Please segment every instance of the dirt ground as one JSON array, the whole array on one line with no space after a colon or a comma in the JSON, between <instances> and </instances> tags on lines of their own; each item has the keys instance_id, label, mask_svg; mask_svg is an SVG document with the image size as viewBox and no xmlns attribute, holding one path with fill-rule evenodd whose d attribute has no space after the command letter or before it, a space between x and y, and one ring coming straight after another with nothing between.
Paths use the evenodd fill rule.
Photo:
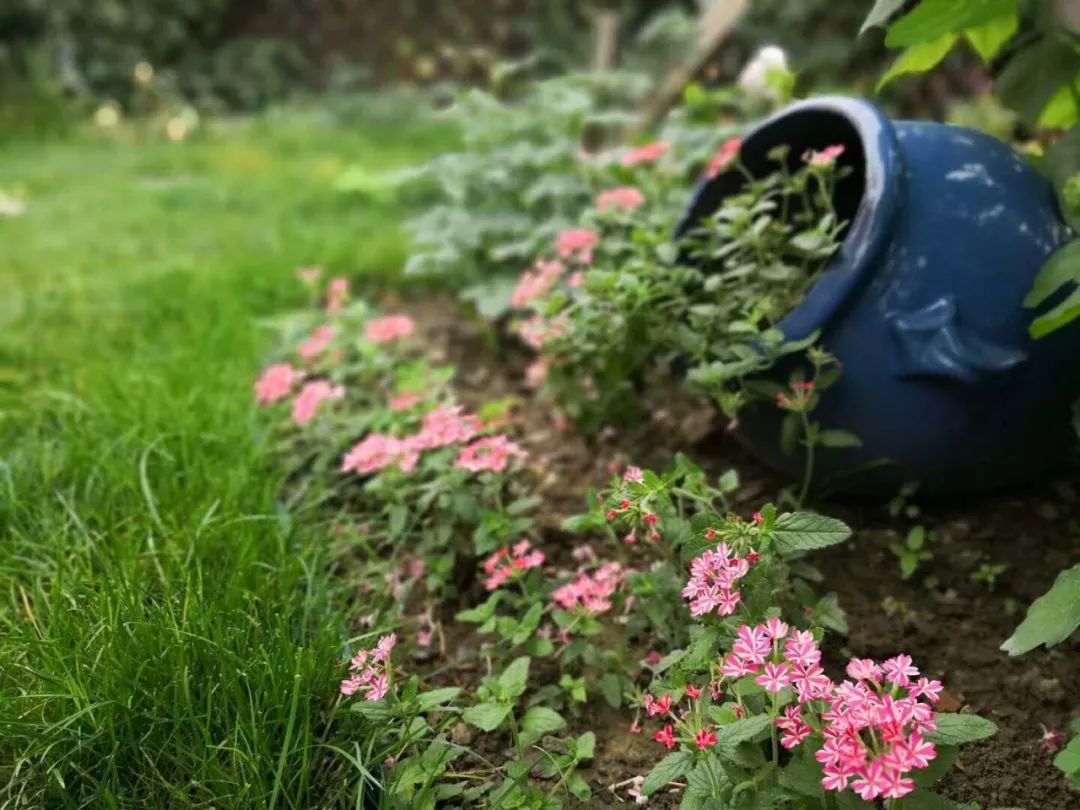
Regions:
<instances>
[{"instance_id":1,"label":"dirt ground","mask_svg":"<svg viewBox=\"0 0 1080 810\"><path fill-rule=\"evenodd\" d=\"M955 503L919 504L919 514L893 517L880 500L830 500L811 504L816 510L846 520L855 532L850 543L815 555L814 563L828 574L826 589L836 591L851 628L849 638L834 654L884 658L905 650L926 672L946 684L945 710L970 709L996 721L1000 732L990 741L963 749L957 768L940 786L940 792L954 800L977 801L985 808L1025 808L1029 810L1078 810L1080 799L1040 743L1042 727L1065 730L1080 710L1080 641L1075 637L1051 650L1041 649L1013 659L998 650L1032 600L1047 589L1058 571L1080 560L1080 492L1071 481L1051 479L1023 491L986 496ZM450 300L436 300L409 307L421 324L434 359L456 364L458 396L471 405L510 395L520 397L516 428L535 461L536 485L546 502L542 522L544 550L558 555L557 544L569 542L556 529L563 516L581 512L586 488L603 484L627 462L661 468L680 450L711 471L738 469L742 482L735 508L748 512L774 497L785 483L754 462L709 411L672 395L651 409L652 418L635 429L589 439L553 426L550 405L540 401L523 385L523 369L531 358L526 350L460 315ZM659 758L658 746L642 734L629 734L630 714L596 700L570 730L579 733L591 728L597 734L597 757L586 775L595 795L587 806L604 807L626 801L625 788L613 793L608 787L648 770ZM898 561L889 548L918 522L934 532L928 546L934 555L907 581L901 579ZM984 564L1006 566L991 584L971 578ZM677 806L677 797L656 796L649 807ZM455 644L479 646L479 639L460 638Z\"/></svg>"}]
</instances>

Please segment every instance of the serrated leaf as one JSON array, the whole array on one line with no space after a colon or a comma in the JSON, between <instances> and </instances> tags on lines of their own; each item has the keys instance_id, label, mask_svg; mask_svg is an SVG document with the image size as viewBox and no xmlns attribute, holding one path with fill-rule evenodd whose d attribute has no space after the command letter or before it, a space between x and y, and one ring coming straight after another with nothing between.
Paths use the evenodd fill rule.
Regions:
<instances>
[{"instance_id":1,"label":"serrated leaf","mask_svg":"<svg viewBox=\"0 0 1080 810\"><path fill-rule=\"evenodd\" d=\"M732 747L745 742L754 742L763 737L771 729L772 721L768 715L758 715L743 719L716 729L717 745L724 747Z\"/></svg>"},{"instance_id":2,"label":"serrated leaf","mask_svg":"<svg viewBox=\"0 0 1080 810\"><path fill-rule=\"evenodd\" d=\"M935 744L955 746L987 739L997 733L997 727L993 722L978 715L970 714L949 714L935 713L935 731L927 735L927 739Z\"/></svg>"},{"instance_id":3,"label":"serrated leaf","mask_svg":"<svg viewBox=\"0 0 1080 810\"><path fill-rule=\"evenodd\" d=\"M498 683L507 696L515 698L521 695L525 689L528 677L530 661L530 657L524 656L516 659L501 673L498 679Z\"/></svg>"},{"instance_id":4,"label":"serrated leaf","mask_svg":"<svg viewBox=\"0 0 1080 810\"><path fill-rule=\"evenodd\" d=\"M506 704L489 702L467 708L462 715L462 719L467 723L487 732L493 731L500 726L509 714L510 706Z\"/></svg>"},{"instance_id":5,"label":"serrated leaf","mask_svg":"<svg viewBox=\"0 0 1080 810\"><path fill-rule=\"evenodd\" d=\"M1002 48L1015 34L1019 25L1019 19L1017 13L1009 13L985 22L981 25L966 29L963 33L985 64L989 64Z\"/></svg>"},{"instance_id":6,"label":"serrated leaf","mask_svg":"<svg viewBox=\"0 0 1080 810\"><path fill-rule=\"evenodd\" d=\"M422 711L431 709L453 701L461 691L461 687L445 687L421 693L417 696L416 700L417 704Z\"/></svg>"},{"instance_id":7,"label":"serrated leaf","mask_svg":"<svg viewBox=\"0 0 1080 810\"><path fill-rule=\"evenodd\" d=\"M795 513L784 513L779 516L771 533L777 551L781 554L788 554L808 550L824 548L844 542L851 536L851 529L841 521L814 513L799 512Z\"/></svg>"},{"instance_id":8,"label":"serrated leaf","mask_svg":"<svg viewBox=\"0 0 1080 810\"><path fill-rule=\"evenodd\" d=\"M1041 645L1052 646L1068 638L1080 624L1080 564L1060 573L1049 591L1031 605L1024 620L1016 629L1011 637L1001 645L1001 649L1012 655L1020 655Z\"/></svg>"},{"instance_id":9,"label":"serrated leaf","mask_svg":"<svg viewBox=\"0 0 1080 810\"><path fill-rule=\"evenodd\" d=\"M693 763L693 757L686 751L678 750L669 754L650 770L641 787L641 792L648 797L671 782L684 776L689 772Z\"/></svg>"},{"instance_id":10,"label":"serrated leaf","mask_svg":"<svg viewBox=\"0 0 1080 810\"><path fill-rule=\"evenodd\" d=\"M565 727L566 723L562 716L552 709L542 706L534 706L525 713L521 720L521 732L520 737L523 746L530 746L546 734L553 733Z\"/></svg>"},{"instance_id":11,"label":"serrated leaf","mask_svg":"<svg viewBox=\"0 0 1080 810\"><path fill-rule=\"evenodd\" d=\"M880 80L877 86L879 91L890 82L901 75L912 73L924 73L936 66L950 51L958 38L955 34L946 34L938 39L909 47L895 60Z\"/></svg>"},{"instance_id":12,"label":"serrated leaf","mask_svg":"<svg viewBox=\"0 0 1080 810\"><path fill-rule=\"evenodd\" d=\"M957 34L967 29L979 26L1004 15L1017 13L1018 0L941 0L922 0L914 9L889 27L885 42L889 48L910 46L938 39L947 34Z\"/></svg>"}]
</instances>

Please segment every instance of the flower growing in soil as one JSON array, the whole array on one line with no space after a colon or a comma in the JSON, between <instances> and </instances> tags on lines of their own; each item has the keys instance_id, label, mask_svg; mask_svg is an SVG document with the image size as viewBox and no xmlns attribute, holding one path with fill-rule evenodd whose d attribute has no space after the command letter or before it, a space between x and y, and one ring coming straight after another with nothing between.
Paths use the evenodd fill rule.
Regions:
<instances>
[{"instance_id":1,"label":"flower growing in soil","mask_svg":"<svg viewBox=\"0 0 1080 810\"><path fill-rule=\"evenodd\" d=\"M366 339L378 343L391 341L410 336L415 331L415 322L407 315L390 315L372 319L365 324L364 335Z\"/></svg>"},{"instance_id":2,"label":"flower growing in soil","mask_svg":"<svg viewBox=\"0 0 1080 810\"><path fill-rule=\"evenodd\" d=\"M324 352L336 335L336 330L330 326L325 325L317 328L310 337L300 343L297 350L299 355L305 359L311 359Z\"/></svg>"},{"instance_id":3,"label":"flower growing in soil","mask_svg":"<svg viewBox=\"0 0 1080 810\"><path fill-rule=\"evenodd\" d=\"M566 269L562 262L555 260L548 261L538 260L533 267L525 271L511 295L511 304L516 308L524 308L534 300L548 294L555 285Z\"/></svg>"},{"instance_id":4,"label":"flower growing in soil","mask_svg":"<svg viewBox=\"0 0 1080 810\"><path fill-rule=\"evenodd\" d=\"M621 166L632 167L642 164L652 163L658 160L670 150L670 143L666 141L656 141L626 150L620 160Z\"/></svg>"},{"instance_id":5,"label":"flower growing in soil","mask_svg":"<svg viewBox=\"0 0 1080 810\"><path fill-rule=\"evenodd\" d=\"M714 613L721 616L731 615L737 610L742 595L735 587L737 583L749 571L750 565L748 558L736 556L726 544L720 543L715 550L707 550L700 556L691 560L691 576L682 592L683 598L689 600L690 614L696 617Z\"/></svg>"},{"instance_id":6,"label":"flower growing in soil","mask_svg":"<svg viewBox=\"0 0 1080 810\"><path fill-rule=\"evenodd\" d=\"M635 186L626 186L610 189L602 192L596 197L595 206L599 211L613 208L626 212L635 210L644 204L646 196Z\"/></svg>"},{"instance_id":7,"label":"flower growing in soil","mask_svg":"<svg viewBox=\"0 0 1080 810\"><path fill-rule=\"evenodd\" d=\"M588 228L578 228L560 233L556 240L556 251L561 258L575 258L585 263L592 262L592 249L600 239L597 232Z\"/></svg>"},{"instance_id":8,"label":"flower growing in soil","mask_svg":"<svg viewBox=\"0 0 1080 810\"><path fill-rule=\"evenodd\" d=\"M340 400L344 395L344 388L340 385L335 385L326 380L314 380L305 384L294 399L292 405L292 418L296 424L306 424L314 417L321 403L328 400Z\"/></svg>"},{"instance_id":9,"label":"flower growing in soil","mask_svg":"<svg viewBox=\"0 0 1080 810\"><path fill-rule=\"evenodd\" d=\"M288 397L294 384L304 376L303 372L295 368L288 363L275 363L266 368L256 382L254 387L257 404L265 405Z\"/></svg>"},{"instance_id":10,"label":"flower growing in soil","mask_svg":"<svg viewBox=\"0 0 1080 810\"><path fill-rule=\"evenodd\" d=\"M419 459L419 452L411 441L382 434L370 434L357 444L344 456L341 467L342 472L356 472L360 474L369 474L394 465L403 472L408 472L414 469Z\"/></svg>"},{"instance_id":11,"label":"flower growing in soil","mask_svg":"<svg viewBox=\"0 0 1080 810\"><path fill-rule=\"evenodd\" d=\"M618 562L609 562L592 571L580 571L576 579L557 588L552 594L552 601L559 607L568 611L574 611L580 609L592 614L599 614L608 611L612 606L611 598L625 579L627 572Z\"/></svg>"},{"instance_id":12,"label":"flower growing in soil","mask_svg":"<svg viewBox=\"0 0 1080 810\"><path fill-rule=\"evenodd\" d=\"M529 540L524 539L510 547L503 547L491 555L483 564L483 570L488 575L484 584L487 591L494 591L509 581L520 578L527 570L542 566L546 556L540 551L533 548Z\"/></svg>"},{"instance_id":13,"label":"flower growing in soil","mask_svg":"<svg viewBox=\"0 0 1080 810\"><path fill-rule=\"evenodd\" d=\"M377 701L382 699L389 691L392 672L390 654L397 641L396 635L392 633L379 638L377 645L370 649L360 648L349 662L350 677L340 682L340 694L348 696L362 693L366 701Z\"/></svg>"},{"instance_id":14,"label":"flower growing in soil","mask_svg":"<svg viewBox=\"0 0 1080 810\"><path fill-rule=\"evenodd\" d=\"M453 466L474 472L485 471L495 471L500 472L506 469L511 459L524 459L527 455L521 447L502 434L477 439L462 449Z\"/></svg>"}]
</instances>

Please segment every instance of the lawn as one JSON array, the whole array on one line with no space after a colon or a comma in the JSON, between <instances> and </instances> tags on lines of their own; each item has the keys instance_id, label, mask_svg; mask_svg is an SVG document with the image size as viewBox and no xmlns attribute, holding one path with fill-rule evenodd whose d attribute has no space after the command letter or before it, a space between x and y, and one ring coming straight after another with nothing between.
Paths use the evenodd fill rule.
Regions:
<instances>
[{"instance_id":1,"label":"lawn","mask_svg":"<svg viewBox=\"0 0 1080 810\"><path fill-rule=\"evenodd\" d=\"M334 189L347 165L375 173L414 162L438 150L448 137L428 124L403 126L387 116L337 116L309 109L291 109L254 118L216 122L189 142L176 144L145 133L83 133L59 141L7 143L0 157L0 187L29 201L24 217L0 219L0 429L4 446L0 482L0 804L10 806L127 807L161 806L268 807L329 806L350 780L330 777L324 711L334 695L346 630L337 599L345 584L329 578L324 536L278 506L282 475L268 462L269 439L252 406L251 383L270 341L258 322L303 298L292 269L313 263L357 279L395 274L405 252L397 202Z\"/></svg>"}]
</instances>

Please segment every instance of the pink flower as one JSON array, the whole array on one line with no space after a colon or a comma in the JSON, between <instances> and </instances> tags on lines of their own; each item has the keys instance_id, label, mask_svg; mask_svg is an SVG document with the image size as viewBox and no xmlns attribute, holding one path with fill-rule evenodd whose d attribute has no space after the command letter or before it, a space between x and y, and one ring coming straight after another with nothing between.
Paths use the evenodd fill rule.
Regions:
<instances>
[{"instance_id":1,"label":"pink flower","mask_svg":"<svg viewBox=\"0 0 1080 810\"><path fill-rule=\"evenodd\" d=\"M707 615L715 611L719 615L731 615L737 608L741 598L736 587L737 583L749 570L749 565L745 558L733 556L730 548L725 544L721 544L714 550L707 550L691 561L691 575L681 595L689 601L691 616Z\"/></svg>"},{"instance_id":2,"label":"pink flower","mask_svg":"<svg viewBox=\"0 0 1080 810\"><path fill-rule=\"evenodd\" d=\"M688 697L692 699L696 699L700 697L703 690L700 688L698 688L691 684L687 684L685 688L686 693Z\"/></svg>"},{"instance_id":3,"label":"pink flower","mask_svg":"<svg viewBox=\"0 0 1080 810\"><path fill-rule=\"evenodd\" d=\"M765 625L766 634L773 640L778 640L784 638L787 634L789 630L789 626L779 619L774 617L769 619Z\"/></svg>"},{"instance_id":4,"label":"pink flower","mask_svg":"<svg viewBox=\"0 0 1080 810\"><path fill-rule=\"evenodd\" d=\"M584 263L592 262L592 248L599 242L599 235L593 230L586 228L578 228L563 232L556 238L556 251L562 258L576 258Z\"/></svg>"},{"instance_id":5,"label":"pink flower","mask_svg":"<svg viewBox=\"0 0 1080 810\"><path fill-rule=\"evenodd\" d=\"M348 280L343 277L337 277L329 280L327 291L327 300L325 309L328 314L335 314L341 311L344 303L348 296Z\"/></svg>"},{"instance_id":6,"label":"pink flower","mask_svg":"<svg viewBox=\"0 0 1080 810\"><path fill-rule=\"evenodd\" d=\"M702 728L694 737L696 747L700 750L706 750L716 744L717 740L717 735L710 730Z\"/></svg>"},{"instance_id":7,"label":"pink flower","mask_svg":"<svg viewBox=\"0 0 1080 810\"><path fill-rule=\"evenodd\" d=\"M852 658L849 662L846 668L846 673L852 678L859 680L871 680L876 681L880 680L882 670L875 662L870 659L860 659Z\"/></svg>"},{"instance_id":8,"label":"pink flower","mask_svg":"<svg viewBox=\"0 0 1080 810\"><path fill-rule=\"evenodd\" d=\"M486 471L504 471L512 458L524 459L527 455L521 447L501 433L494 436L479 438L462 449L453 466L473 472Z\"/></svg>"},{"instance_id":9,"label":"pink flower","mask_svg":"<svg viewBox=\"0 0 1080 810\"><path fill-rule=\"evenodd\" d=\"M765 629L761 625L753 628L743 625L736 630L736 639L732 646L732 653L756 664L763 663L765 658L771 652L771 645Z\"/></svg>"},{"instance_id":10,"label":"pink flower","mask_svg":"<svg viewBox=\"0 0 1080 810\"><path fill-rule=\"evenodd\" d=\"M1051 753L1057 752L1060 748L1064 739L1064 735L1061 731L1048 728L1044 725L1039 724L1042 731L1040 739L1040 743L1045 750Z\"/></svg>"},{"instance_id":11,"label":"pink flower","mask_svg":"<svg viewBox=\"0 0 1080 810\"><path fill-rule=\"evenodd\" d=\"M493 591L509 580L517 578L527 570L542 566L545 560L545 556L542 551L532 549L530 540L524 539L510 548L503 547L490 556L482 565L484 572L489 575L485 582L485 588L489 591Z\"/></svg>"},{"instance_id":12,"label":"pink flower","mask_svg":"<svg viewBox=\"0 0 1080 810\"><path fill-rule=\"evenodd\" d=\"M292 405L292 419L297 424L306 424L314 417L318 408L323 401L341 399L344 395L344 388L339 385L334 385L326 380L314 380L305 384L294 399Z\"/></svg>"},{"instance_id":13,"label":"pink flower","mask_svg":"<svg viewBox=\"0 0 1080 810\"><path fill-rule=\"evenodd\" d=\"M647 693L643 700L643 704L646 710L648 716L666 715L670 712L672 704L671 696L668 692L662 697L658 699L654 698L653 695Z\"/></svg>"},{"instance_id":14,"label":"pink flower","mask_svg":"<svg viewBox=\"0 0 1080 810\"><path fill-rule=\"evenodd\" d=\"M851 785L853 791L865 801L869 801L885 794L893 784L886 770L881 763L875 761L870 763Z\"/></svg>"},{"instance_id":15,"label":"pink flower","mask_svg":"<svg viewBox=\"0 0 1080 810\"><path fill-rule=\"evenodd\" d=\"M310 359L322 353L333 339L336 333L333 327L325 325L317 328L311 336L302 342L298 347L298 354L305 359Z\"/></svg>"},{"instance_id":16,"label":"pink flower","mask_svg":"<svg viewBox=\"0 0 1080 810\"><path fill-rule=\"evenodd\" d=\"M547 319L537 313L528 320L519 324L517 328L518 334L526 344L535 349L540 349L547 340L560 337L565 334L567 327L566 317L561 315L551 319Z\"/></svg>"},{"instance_id":17,"label":"pink flower","mask_svg":"<svg viewBox=\"0 0 1080 810\"><path fill-rule=\"evenodd\" d=\"M339 689L341 694L347 696L352 696L361 688L363 684L359 673L353 672L349 678L341 681Z\"/></svg>"},{"instance_id":18,"label":"pink flower","mask_svg":"<svg viewBox=\"0 0 1080 810\"><path fill-rule=\"evenodd\" d=\"M380 663L388 660L391 651L397 642L396 634L390 633L379 638L376 648L372 655L372 660L377 663Z\"/></svg>"},{"instance_id":19,"label":"pink flower","mask_svg":"<svg viewBox=\"0 0 1080 810\"><path fill-rule=\"evenodd\" d=\"M710 179L715 177L729 165L737 156L741 147L741 139L737 137L732 137L725 141L710 160L707 167L707 175Z\"/></svg>"},{"instance_id":20,"label":"pink flower","mask_svg":"<svg viewBox=\"0 0 1080 810\"><path fill-rule=\"evenodd\" d=\"M276 363L266 368L256 382L254 387L257 404L263 405L281 400L290 394L293 384L303 377L303 372L293 368L289 363Z\"/></svg>"},{"instance_id":21,"label":"pink flower","mask_svg":"<svg viewBox=\"0 0 1080 810\"><path fill-rule=\"evenodd\" d=\"M391 315L372 319L365 324L364 335L367 340L379 343L391 341L411 335L415 329L415 322L408 315Z\"/></svg>"},{"instance_id":22,"label":"pink flower","mask_svg":"<svg viewBox=\"0 0 1080 810\"><path fill-rule=\"evenodd\" d=\"M525 371L525 383L527 387L534 390L540 388L543 384L549 372L549 362L547 358L538 358L529 365Z\"/></svg>"},{"instance_id":23,"label":"pink flower","mask_svg":"<svg viewBox=\"0 0 1080 810\"><path fill-rule=\"evenodd\" d=\"M670 144L665 141L655 141L644 145L630 149L624 153L619 162L624 166L631 167L646 163L651 163L660 159L670 149Z\"/></svg>"},{"instance_id":24,"label":"pink flower","mask_svg":"<svg viewBox=\"0 0 1080 810\"><path fill-rule=\"evenodd\" d=\"M624 481L641 484L643 483L643 473L640 467L634 466L628 466L625 470L622 477Z\"/></svg>"},{"instance_id":25,"label":"pink flower","mask_svg":"<svg viewBox=\"0 0 1080 810\"><path fill-rule=\"evenodd\" d=\"M323 272L323 268L318 266L298 267L294 272L297 279L307 286L313 286L321 276Z\"/></svg>"},{"instance_id":26,"label":"pink flower","mask_svg":"<svg viewBox=\"0 0 1080 810\"><path fill-rule=\"evenodd\" d=\"M525 271L511 295L511 305L520 310L536 299L545 297L555 285L566 269L562 262L557 260L551 261L538 260L532 269Z\"/></svg>"},{"instance_id":27,"label":"pink flower","mask_svg":"<svg viewBox=\"0 0 1080 810\"><path fill-rule=\"evenodd\" d=\"M420 402L422 398L420 394L414 393L401 393L392 397L387 405L391 411L398 412L411 409L415 405Z\"/></svg>"},{"instance_id":28,"label":"pink flower","mask_svg":"<svg viewBox=\"0 0 1080 810\"><path fill-rule=\"evenodd\" d=\"M584 281L585 275L581 270L572 272L566 279L566 285L571 288L577 288L581 286Z\"/></svg>"},{"instance_id":29,"label":"pink flower","mask_svg":"<svg viewBox=\"0 0 1080 810\"><path fill-rule=\"evenodd\" d=\"M396 635L390 634L380 638L376 647L370 650L360 648L350 661L350 677L340 683L339 691L346 696L351 696L361 691L365 691L364 699L368 701L377 701L383 699L389 690L390 652L396 642Z\"/></svg>"},{"instance_id":30,"label":"pink flower","mask_svg":"<svg viewBox=\"0 0 1080 810\"><path fill-rule=\"evenodd\" d=\"M595 201L596 208L600 210L611 208L616 208L623 211L632 211L644 204L645 200L644 194L637 188L632 186L626 186L607 190L599 194Z\"/></svg>"},{"instance_id":31,"label":"pink flower","mask_svg":"<svg viewBox=\"0 0 1080 810\"><path fill-rule=\"evenodd\" d=\"M467 441L476 436L480 429L479 419L474 415L464 412L463 406L453 406L443 405L423 415L420 432L411 439L411 445L418 450L434 449Z\"/></svg>"},{"instance_id":32,"label":"pink flower","mask_svg":"<svg viewBox=\"0 0 1080 810\"><path fill-rule=\"evenodd\" d=\"M671 724L665 724L662 730L655 733L654 740L663 744L670 750L676 748L676 742Z\"/></svg>"},{"instance_id":33,"label":"pink flower","mask_svg":"<svg viewBox=\"0 0 1080 810\"><path fill-rule=\"evenodd\" d=\"M552 601L559 607L568 611L580 609L593 614L604 613L612 607L611 598L622 583L627 573L618 562L609 562L590 572L580 571L575 581L560 586L552 594Z\"/></svg>"},{"instance_id":34,"label":"pink flower","mask_svg":"<svg viewBox=\"0 0 1080 810\"><path fill-rule=\"evenodd\" d=\"M369 683L369 691L365 696L365 700L370 701L377 701L382 699L386 694L389 688L388 677L384 674L380 674L373 677Z\"/></svg>"},{"instance_id":35,"label":"pink flower","mask_svg":"<svg viewBox=\"0 0 1080 810\"><path fill-rule=\"evenodd\" d=\"M342 460L341 472L355 471L360 474L368 474L390 466L397 466L402 472L408 472L415 468L419 458L419 451L408 441L382 434L370 434L349 451Z\"/></svg>"},{"instance_id":36,"label":"pink flower","mask_svg":"<svg viewBox=\"0 0 1080 810\"><path fill-rule=\"evenodd\" d=\"M903 653L883 662L881 666L887 680L897 685L907 687L911 682L911 678L919 677L919 670L913 666L911 657Z\"/></svg>"},{"instance_id":37,"label":"pink flower","mask_svg":"<svg viewBox=\"0 0 1080 810\"><path fill-rule=\"evenodd\" d=\"M833 165L836 161L845 151L845 147L841 144L837 144L826 147L820 151L808 150L803 154L803 160L811 166L820 167L825 167Z\"/></svg>"},{"instance_id":38,"label":"pink flower","mask_svg":"<svg viewBox=\"0 0 1080 810\"><path fill-rule=\"evenodd\" d=\"M786 664L780 664L766 663L763 668L762 673L755 678L755 682L769 692L778 692L791 683L791 668Z\"/></svg>"}]
</instances>

